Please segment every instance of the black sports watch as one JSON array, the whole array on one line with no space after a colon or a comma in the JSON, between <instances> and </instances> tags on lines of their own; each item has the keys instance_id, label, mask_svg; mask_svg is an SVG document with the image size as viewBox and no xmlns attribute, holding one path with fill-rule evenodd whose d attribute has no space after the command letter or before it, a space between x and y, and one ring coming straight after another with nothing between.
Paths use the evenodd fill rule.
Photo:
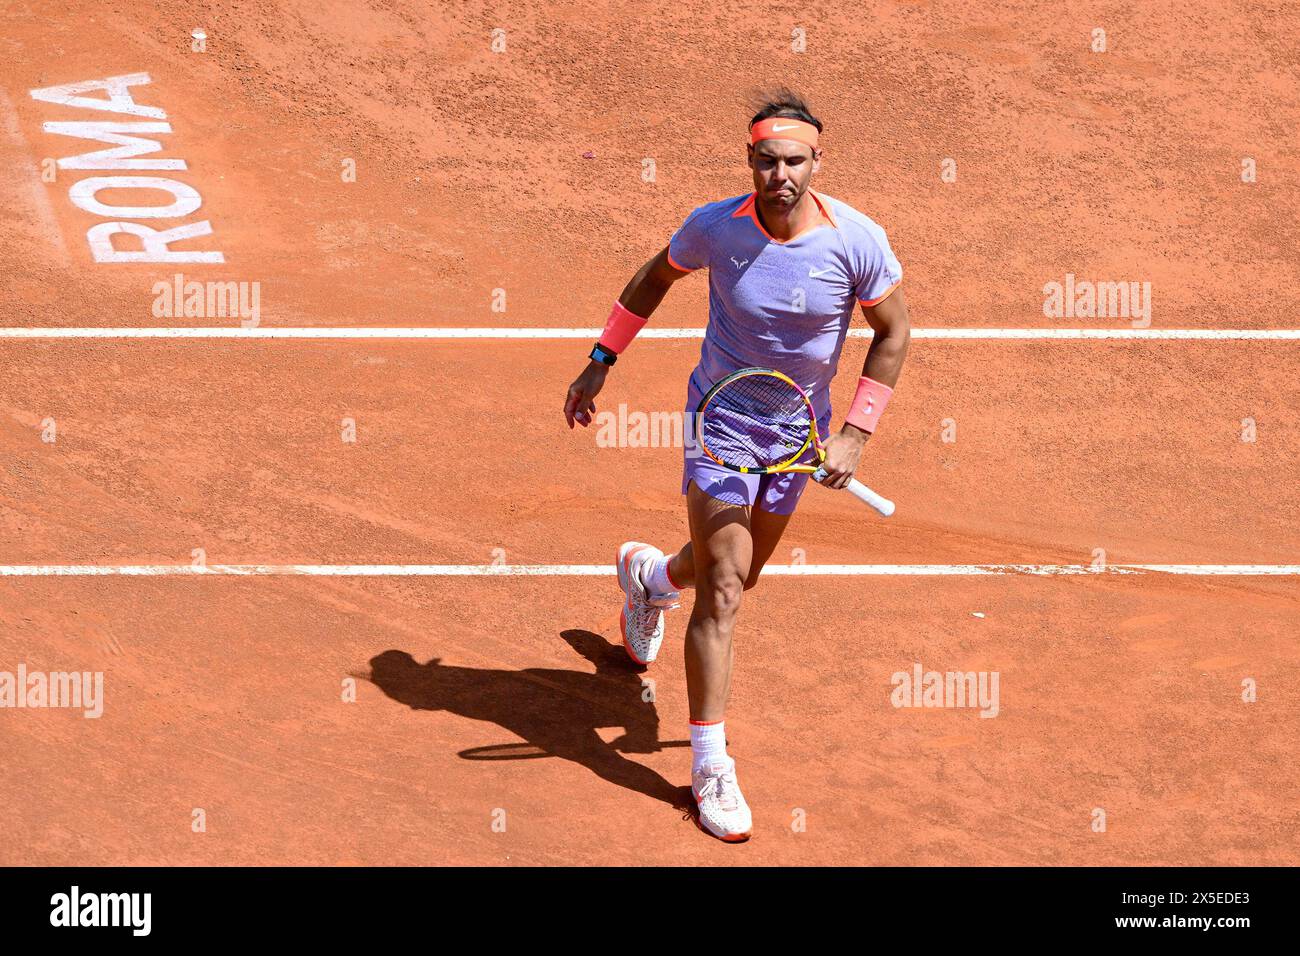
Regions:
<instances>
[{"instance_id":1,"label":"black sports watch","mask_svg":"<svg viewBox=\"0 0 1300 956\"><path fill-rule=\"evenodd\" d=\"M619 355L601 344L597 342L589 356L589 358L607 366L613 366L617 360Z\"/></svg>"}]
</instances>

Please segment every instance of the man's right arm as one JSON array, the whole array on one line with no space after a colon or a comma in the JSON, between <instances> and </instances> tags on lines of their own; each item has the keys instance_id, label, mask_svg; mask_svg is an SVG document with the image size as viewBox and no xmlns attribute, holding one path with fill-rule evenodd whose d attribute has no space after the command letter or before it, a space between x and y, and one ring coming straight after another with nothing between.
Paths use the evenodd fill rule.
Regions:
<instances>
[{"instance_id":1,"label":"man's right arm","mask_svg":"<svg viewBox=\"0 0 1300 956\"><path fill-rule=\"evenodd\" d=\"M669 260L669 251L667 246L640 268L625 287L618 300L622 307L634 315L648 319L662 301L671 285L690 273L674 267ZM563 412L571 430L576 423L585 426L590 424L595 411L594 398L601 390L610 367L593 359L569 388Z\"/></svg>"},{"instance_id":2,"label":"man's right arm","mask_svg":"<svg viewBox=\"0 0 1300 956\"><path fill-rule=\"evenodd\" d=\"M690 274L673 266L669 259L669 249L666 245L660 252L643 266L628 283L619 298L622 305L634 314L648 318L658 306L673 283Z\"/></svg>"}]
</instances>

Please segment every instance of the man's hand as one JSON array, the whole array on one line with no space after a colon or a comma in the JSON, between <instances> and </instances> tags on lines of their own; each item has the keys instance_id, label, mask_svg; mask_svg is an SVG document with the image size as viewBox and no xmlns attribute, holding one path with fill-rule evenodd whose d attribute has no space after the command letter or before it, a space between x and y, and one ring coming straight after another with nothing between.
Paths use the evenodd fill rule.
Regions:
<instances>
[{"instance_id":1,"label":"man's hand","mask_svg":"<svg viewBox=\"0 0 1300 956\"><path fill-rule=\"evenodd\" d=\"M827 439L825 443L826 458L822 466L826 473L826 477L821 483L827 487L838 490L845 488L854 476L858 466L863 447L869 437L869 433L847 423L842 426L841 431Z\"/></svg>"},{"instance_id":2,"label":"man's hand","mask_svg":"<svg viewBox=\"0 0 1300 956\"><path fill-rule=\"evenodd\" d=\"M589 426L595 411L594 399L603 387L610 367L593 360L575 380L569 388L564 408L564 412L569 428L573 429L575 422L585 427Z\"/></svg>"}]
</instances>

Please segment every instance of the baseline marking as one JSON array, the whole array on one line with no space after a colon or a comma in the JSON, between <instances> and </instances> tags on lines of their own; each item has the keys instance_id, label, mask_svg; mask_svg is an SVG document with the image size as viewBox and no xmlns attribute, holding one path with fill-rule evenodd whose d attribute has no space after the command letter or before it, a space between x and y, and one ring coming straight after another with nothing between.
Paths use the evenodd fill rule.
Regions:
<instances>
[{"instance_id":1,"label":"baseline marking","mask_svg":"<svg viewBox=\"0 0 1300 956\"><path fill-rule=\"evenodd\" d=\"M251 576L288 575L342 577L463 576L615 576L615 565L264 565L256 564L195 566L187 564L155 565L0 565L0 576L15 577L42 576ZM990 575L1081 576L1162 574L1200 576L1300 576L1300 565L1116 564L1097 569L1090 565L1022 564L930 565L859 564L855 565L767 565L763 575L792 576L986 576Z\"/></svg>"},{"instance_id":2,"label":"baseline marking","mask_svg":"<svg viewBox=\"0 0 1300 956\"><path fill-rule=\"evenodd\" d=\"M604 331L599 328L503 328L481 327L446 328L418 327L146 327L126 328L98 327L0 327L0 338L17 339L596 339ZM1089 329L987 328L914 328L910 333L916 339L1070 340L1300 340L1300 329ZM638 333L638 338L665 339L702 339L704 328L647 328ZM849 338L872 338L872 329L855 328L848 331Z\"/></svg>"}]
</instances>

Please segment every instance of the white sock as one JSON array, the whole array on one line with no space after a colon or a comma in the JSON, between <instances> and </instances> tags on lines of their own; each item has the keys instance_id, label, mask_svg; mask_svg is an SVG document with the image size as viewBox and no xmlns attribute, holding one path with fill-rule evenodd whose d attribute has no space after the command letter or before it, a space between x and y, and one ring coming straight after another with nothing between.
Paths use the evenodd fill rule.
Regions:
<instances>
[{"instance_id":1,"label":"white sock","mask_svg":"<svg viewBox=\"0 0 1300 956\"><path fill-rule=\"evenodd\" d=\"M641 579L643 584L652 596L659 596L676 593L680 590L673 584L668 573L668 564L671 556L664 556L647 562L642 566Z\"/></svg>"},{"instance_id":2,"label":"white sock","mask_svg":"<svg viewBox=\"0 0 1300 956\"><path fill-rule=\"evenodd\" d=\"M690 736L693 755L692 774L710 760L719 760L726 757L726 745L724 721L720 720L715 722L701 723L690 721Z\"/></svg>"}]
</instances>

